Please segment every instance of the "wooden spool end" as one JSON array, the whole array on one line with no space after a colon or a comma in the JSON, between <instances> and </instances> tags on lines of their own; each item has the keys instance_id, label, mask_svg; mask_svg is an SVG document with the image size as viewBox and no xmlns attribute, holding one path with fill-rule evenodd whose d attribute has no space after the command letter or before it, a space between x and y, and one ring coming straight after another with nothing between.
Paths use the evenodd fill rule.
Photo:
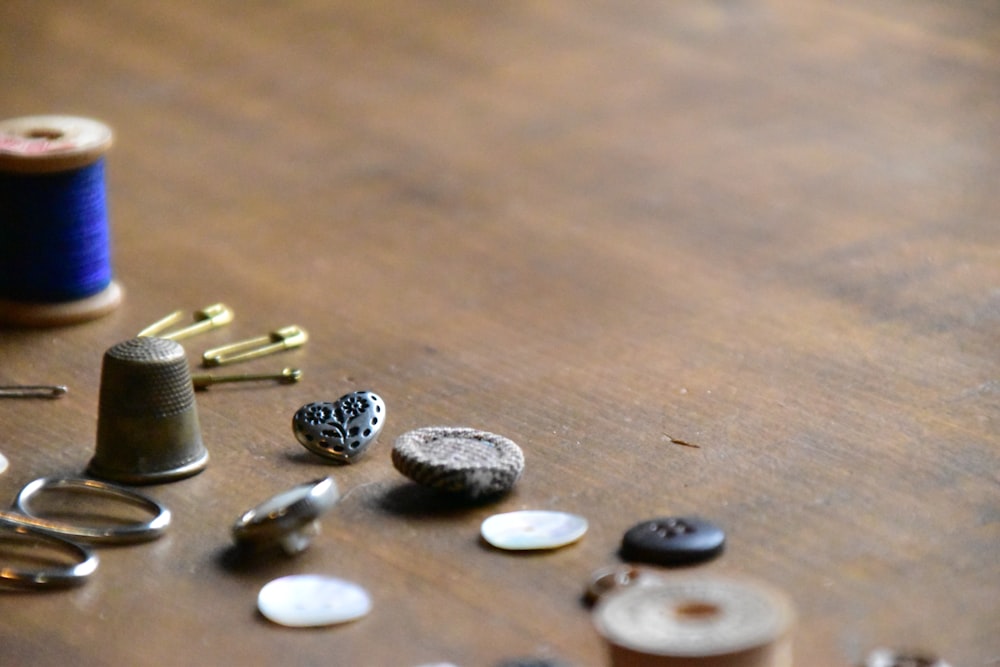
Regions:
<instances>
[{"instance_id":1,"label":"wooden spool end","mask_svg":"<svg viewBox=\"0 0 1000 667\"><path fill-rule=\"evenodd\" d=\"M109 313L119 306L123 298L124 291L116 281L112 280L106 288L96 294L75 301L46 303L31 303L0 299L0 322L10 325L29 327L51 327L69 325L96 319Z\"/></svg>"},{"instance_id":2,"label":"wooden spool end","mask_svg":"<svg viewBox=\"0 0 1000 667\"><path fill-rule=\"evenodd\" d=\"M40 115L22 117L0 121L0 172L30 174L53 173L81 168L97 161L108 151L113 141L113 133L109 127L98 121L80 117L60 115Z\"/></svg>"}]
</instances>

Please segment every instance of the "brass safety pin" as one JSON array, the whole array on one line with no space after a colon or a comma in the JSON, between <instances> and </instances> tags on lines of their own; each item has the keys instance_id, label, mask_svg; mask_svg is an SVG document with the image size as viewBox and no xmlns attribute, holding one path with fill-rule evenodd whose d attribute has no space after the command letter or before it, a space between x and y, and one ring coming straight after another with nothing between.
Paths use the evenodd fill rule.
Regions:
<instances>
[{"instance_id":1,"label":"brass safety pin","mask_svg":"<svg viewBox=\"0 0 1000 667\"><path fill-rule=\"evenodd\" d=\"M231 344L210 349L204 352L202 357L204 366L211 367L252 359L284 350L301 346L307 342L308 338L307 332L296 325L290 325L271 332L267 335Z\"/></svg>"},{"instance_id":2,"label":"brass safety pin","mask_svg":"<svg viewBox=\"0 0 1000 667\"><path fill-rule=\"evenodd\" d=\"M255 381L273 381L283 384L290 384L298 382L302 376L302 370L295 368L287 367L276 373L246 374L232 375L194 374L192 378L193 385L196 390L203 390L214 384L250 382Z\"/></svg>"},{"instance_id":3,"label":"brass safety pin","mask_svg":"<svg viewBox=\"0 0 1000 667\"><path fill-rule=\"evenodd\" d=\"M138 333L138 337L155 337L173 340L184 338L222 326L231 322L234 316L232 311L225 304L218 303L206 307L193 313L195 322L187 326L169 331L167 329L181 320L185 313L181 310L175 311L148 326Z\"/></svg>"}]
</instances>

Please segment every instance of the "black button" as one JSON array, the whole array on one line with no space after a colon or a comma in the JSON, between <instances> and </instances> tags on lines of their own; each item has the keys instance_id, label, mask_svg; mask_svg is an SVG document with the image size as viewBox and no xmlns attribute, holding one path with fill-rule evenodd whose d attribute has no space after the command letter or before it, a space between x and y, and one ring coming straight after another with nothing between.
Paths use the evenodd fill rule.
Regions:
<instances>
[{"instance_id":1,"label":"black button","mask_svg":"<svg viewBox=\"0 0 1000 667\"><path fill-rule=\"evenodd\" d=\"M679 565L695 563L713 558L722 552L725 540L725 535L722 529L709 521L695 517L664 517L641 522L628 530L623 537L620 553L625 560L666 565Z\"/></svg>"}]
</instances>

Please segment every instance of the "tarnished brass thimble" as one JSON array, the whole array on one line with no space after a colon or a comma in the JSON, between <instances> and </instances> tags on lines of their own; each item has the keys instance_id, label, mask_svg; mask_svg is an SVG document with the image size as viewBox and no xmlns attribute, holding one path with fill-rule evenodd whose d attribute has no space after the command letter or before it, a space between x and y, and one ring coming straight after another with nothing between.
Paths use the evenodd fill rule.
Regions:
<instances>
[{"instance_id":1,"label":"tarnished brass thimble","mask_svg":"<svg viewBox=\"0 0 1000 667\"><path fill-rule=\"evenodd\" d=\"M152 337L140 337L118 343L105 352L102 365L96 447L86 472L98 478L129 484L150 484L171 481L193 475L204 469L208 460L208 453L203 444L191 376L183 347L175 341Z\"/></svg>"}]
</instances>

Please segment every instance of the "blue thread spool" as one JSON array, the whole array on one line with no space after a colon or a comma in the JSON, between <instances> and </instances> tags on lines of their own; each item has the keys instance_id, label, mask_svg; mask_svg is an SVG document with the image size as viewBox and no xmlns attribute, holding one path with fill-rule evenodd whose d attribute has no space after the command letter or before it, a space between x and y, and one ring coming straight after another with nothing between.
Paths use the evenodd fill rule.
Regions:
<instances>
[{"instance_id":1,"label":"blue thread spool","mask_svg":"<svg viewBox=\"0 0 1000 667\"><path fill-rule=\"evenodd\" d=\"M90 119L68 116L32 116L0 121L0 322L29 326L56 326L98 318L116 308L122 300L122 290L112 277L103 157L112 144L112 132L106 125Z\"/></svg>"}]
</instances>

